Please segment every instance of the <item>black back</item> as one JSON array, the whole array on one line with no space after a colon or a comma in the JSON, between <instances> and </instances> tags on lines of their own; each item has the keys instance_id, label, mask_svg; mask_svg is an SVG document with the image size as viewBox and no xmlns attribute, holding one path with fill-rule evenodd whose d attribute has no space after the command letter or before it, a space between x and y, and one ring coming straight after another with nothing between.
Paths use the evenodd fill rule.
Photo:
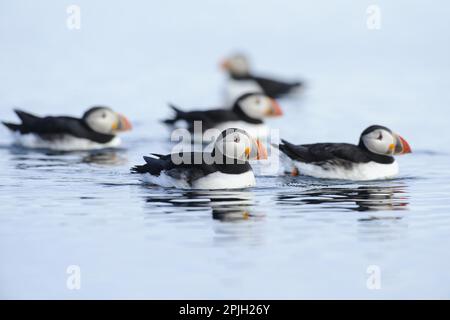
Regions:
<instances>
[{"instance_id":1,"label":"black back","mask_svg":"<svg viewBox=\"0 0 450 320\"><path fill-rule=\"evenodd\" d=\"M258 83L258 84L262 89L267 96L274 98L278 98L289 93L294 89L302 86L302 83L298 81L294 82L286 82L278 80L247 74L249 75L232 75L231 77L236 80L253 80Z\"/></svg>"},{"instance_id":2,"label":"black back","mask_svg":"<svg viewBox=\"0 0 450 320\"><path fill-rule=\"evenodd\" d=\"M188 130L193 132L194 121L201 121L203 131L216 127L219 124L232 121L242 121L253 124L260 124L264 122L259 119L252 118L244 113L239 105L242 99L243 99L255 93L246 93L238 98L231 109L223 109L225 108L197 111L183 111L172 105L169 106L176 112L175 118L164 120L165 123L171 125L180 120L184 120L188 125Z\"/></svg>"},{"instance_id":3,"label":"black back","mask_svg":"<svg viewBox=\"0 0 450 320\"><path fill-rule=\"evenodd\" d=\"M238 162L237 160L223 157L215 159L222 161L218 164L208 160L215 157L214 153L192 152L179 152L181 153L164 155L153 154L154 157L144 157L146 164L135 166L130 170L134 173L149 173L152 175L159 176L163 170L168 175L177 179L186 179L190 183L197 179L216 172L231 174L241 174L252 170L250 164L246 161L242 161ZM185 159L188 160L178 164L178 159ZM173 160L177 161L175 164Z\"/></svg>"},{"instance_id":4,"label":"black back","mask_svg":"<svg viewBox=\"0 0 450 320\"><path fill-rule=\"evenodd\" d=\"M88 127L84 120L76 118L64 116L55 116L39 117L20 110L14 110L23 123L20 124L4 123L10 130L26 134L32 133L38 135L42 138L48 140L54 140L59 138L63 135L71 135L78 138L84 138L99 143L106 143L110 141L114 138L114 135L104 134L96 132Z\"/></svg>"},{"instance_id":5,"label":"black back","mask_svg":"<svg viewBox=\"0 0 450 320\"><path fill-rule=\"evenodd\" d=\"M360 163L367 163L371 161L379 163L388 164L393 162L394 158L390 156L380 155L370 152L367 148L345 143L320 143L314 144L294 145L282 139L282 144L280 144L279 149L289 157L294 160L305 163L318 164L329 162L340 162L343 166Z\"/></svg>"}]
</instances>

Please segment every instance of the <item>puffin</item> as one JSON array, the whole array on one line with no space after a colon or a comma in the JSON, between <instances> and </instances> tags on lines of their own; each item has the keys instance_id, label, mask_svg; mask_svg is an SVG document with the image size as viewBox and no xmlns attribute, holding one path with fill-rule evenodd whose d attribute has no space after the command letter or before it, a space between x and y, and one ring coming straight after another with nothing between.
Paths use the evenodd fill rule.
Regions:
<instances>
[{"instance_id":1,"label":"puffin","mask_svg":"<svg viewBox=\"0 0 450 320\"><path fill-rule=\"evenodd\" d=\"M365 129L361 134L358 145L343 143L323 143L295 145L285 140L281 140L282 142L278 147L283 154L287 156L292 175L304 175L319 178L332 179L353 180L357 181L387 179L395 177L399 173L399 168L394 156L411 153L411 149L406 140L386 127L378 125L372 125Z\"/></svg>"},{"instance_id":2,"label":"puffin","mask_svg":"<svg viewBox=\"0 0 450 320\"><path fill-rule=\"evenodd\" d=\"M131 173L142 174L142 182L165 187L171 187L183 189L241 189L255 186L255 178L249 160L267 159L267 150L259 140L253 138L244 130L237 128L227 128L217 138L211 152L181 152L164 155L154 154L150 157L144 155L145 164L133 166Z\"/></svg>"},{"instance_id":3,"label":"puffin","mask_svg":"<svg viewBox=\"0 0 450 320\"><path fill-rule=\"evenodd\" d=\"M252 137L265 138L269 135L269 128L264 124L264 119L270 117L278 117L283 114L282 110L277 101L264 94L251 92L252 93L246 93L238 97L231 108L225 108L197 111L183 111L173 105L168 104L175 112L175 116L170 119L163 120L164 123L171 126L175 125L179 121L183 121L187 126L187 130L192 133L197 132L193 122L201 122L201 129L204 134L207 130L216 129L216 134L211 134L214 138L222 131L228 128L239 128L249 133Z\"/></svg>"},{"instance_id":4,"label":"puffin","mask_svg":"<svg viewBox=\"0 0 450 320\"><path fill-rule=\"evenodd\" d=\"M21 121L21 124L5 122L1 122L15 135L16 140L15 144L23 147L55 150L62 151L92 150L118 147L121 143L121 139L116 134L123 131L131 130L132 126L127 118L108 107L102 106L94 106L87 110L81 118L65 116L52 116L40 117L21 110L14 110Z\"/></svg>"},{"instance_id":5,"label":"puffin","mask_svg":"<svg viewBox=\"0 0 450 320\"><path fill-rule=\"evenodd\" d=\"M305 85L300 81L296 81L288 82L255 75L250 70L250 64L246 56L242 54L235 54L223 60L220 67L227 72L229 76L225 93L228 100L232 100L243 93L248 92L261 92L273 98L280 98L297 91Z\"/></svg>"}]
</instances>

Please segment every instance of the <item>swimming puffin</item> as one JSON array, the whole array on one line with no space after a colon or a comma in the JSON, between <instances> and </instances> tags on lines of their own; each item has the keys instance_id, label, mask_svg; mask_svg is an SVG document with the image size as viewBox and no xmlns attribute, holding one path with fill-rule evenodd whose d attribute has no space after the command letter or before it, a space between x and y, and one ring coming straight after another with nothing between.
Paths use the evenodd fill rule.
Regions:
<instances>
[{"instance_id":1,"label":"swimming puffin","mask_svg":"<svg viewBox=\"0 0 450 320\"><path fill-rule=\"evenodd\" d=\"M296 175L300 174L320 178L352 180L373 180L391 178L397 175L399 171L398 165L393 156L410 153L411 149L408 143L400 136L384 126L376 125L372 125L362 132L358 145L343 143L323 143L299 145L295 145L283 140L278 148L291 160L292 174Z\"/></svg>"},{"instance_id":2,"label":"swimming puffin","mask_svg":"<svg viewBox=\"0 0 450 320\"><path fill-rule=\"evenodd\" d=\"M303 85L301 81L287 82L257 76L251 73L250 66L247 57L241 54L236 54L224 60L221 64L221 67L228 73L229 77L225 93L228 100L232 100L243 93L248 92L261 92L273 98L279 98L300 89Z\"/></svg>"},{"instance_id":3,"label":"swimming puffin","mask_svg":"<svg viewBox=\"0 0 450 320\"><path fill-rule=\"evenodd\" d=\"M179 121L183 121L187 124L187 128L191 133L195 133L194 126L194 121L201 121L202 131L204 132L210 129L216 129L218 133L212 136L216 136L222 131L228 128L234 127L242 129L248 132L251 136L259 138L264 138L268 136L269 132L269 128L264 124L263 119L269 117L277 117L282 115L282 111L278 103L273 99L261 93L246 93L238 97L231 108L227 108L198 111L183 111L172 105L169 106L176 112L174 118L163 120L167 125L173 125Z\"/></svg>"},{"instance_id":4,"label":"swimming puffin","mask_svg":"<svg viewBox=\"0 0 450 320\"><path fill-rule=\"evenodd\" d=\"M154 184L166 187L172 187L184 189L239 189L255 186L255 177L248 161L254 159L267 159L267 152L264 146L259 141L254 139L247 133L243 130L236 128L229 128L221 133L216 140L212 152L182 152L165 155L153 154L153 158L144 156L145 164L134 166L131 170L132 173L143 174L143 182Z\"/></svg>"},{"instance_id":5,"label":"swimming puffin","mask_svg":"<svg viewBox=\"0 0 450 320\"><path fill-rule=\"evenodd\" d=\"M14 110L22 122L18 124L5 122L1 122L14 133L16 137L16 144L24 147L33 148L39 148L63 151L88 150L116 147L121 143L120 138L115 135L119 132L130 130L132 126L126 117L113 111L111 108L102 106L95 106L86 111L81 118L77 118L65 116L51 116L41 117L19 110Z\"/></svg>"}]
</instances>

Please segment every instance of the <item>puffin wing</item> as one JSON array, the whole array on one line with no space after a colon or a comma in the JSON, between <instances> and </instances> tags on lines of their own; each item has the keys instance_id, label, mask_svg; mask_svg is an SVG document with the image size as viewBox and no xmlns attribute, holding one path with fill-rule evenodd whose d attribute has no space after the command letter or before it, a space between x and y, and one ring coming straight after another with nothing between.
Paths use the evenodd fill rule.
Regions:
<instances>
[{"instance_id":1,"label":"puffin wing","mask_svg":"<svg viewBox=\"0 0 450 320\"><path fill-rule=\"evenodd\" d=\"M176 107L172 105L170 105L175 112L175 118L163 120L167 124L173 124L179 120L185 121L188 125L190 129L193 129L194 121L201 121L204 129L213 128L216 124L224 122L238 120L238 116L231 110L223 109L216 109L200 111L183 111Z\"/></svg>"},{"instance_id":2,"label":"puffin wing","mask_svg":"<svg viewBox=\"0 0 450 320\"><path fill-rule=\"evenodd\" d=\"M72 131L79 131L81 124L79 119L68 117L39 117L21 110L14 110L17 115L21 120L21 124L16 124L4 123L7 127L15 131L19 131L23 134L29 133L42 134L51 134L72 133Z\"/></svg>"},{"instance_id":3,"label":"puffin wing","mask_svg":"<svg viewBox=\"0 0 450 320\"><path fill-rule=\"evenodd\" d=\"M207 110L206 113L206 117L212 121L216 123L224 122L229 121L233 121L238 119L236 113L231 110L227 109L216 109L214 110Z\"/></svg>"},{"instance_id":4,"label":"puffin wing","mask_svg":"<svg viewBox=\"0 0 450 320\"><path fill-rule=\"evenodd\" d=\"M280 96L288 93L294 89L302 86L302 83L298 81L296 82L285 82L273 79L263 78L265 77L252 76L253 80L257 82L267 95L273 98L276 98Z\"/></svg>"},{"instance_id":5,"label":"puffin wing","mask_svg":"<svg viewBox=\"0 0 450 320\"><path fill-rule=\"evenodd\" d=\"M53 116L41 117L19 110L14 110L20 119L22 123L20 124L4 123L10 130L19 132L22 134L27 134L31 133L36 134L45 139L51 140L65 134L71 135L80 138L88 139L100 143L105 143L109 141L113 138L113 135L98 133L88 128L81 119L63 116Z\"/></svg>"},{"instance_id":6,"label":"puffin wing","mask_svg":"<svg viewBox=\"0 0 450 320\"><path fill-rule=\"evenodd\" d=\"M370 159L365 152L355 145L343 143L323 143L299 145L295 145L283 140L281 145L280 143L279 149L293 160L306 163L321 163L331 161L369 162Z\"/></svg>"},{"instance_id":7,"label":"puffin wing","mask_svg":"<svg viewBox=\"0 0 450 320\"><path fill-rule=\"evenodd\" d=\"M151 157L144 156L145 164L134 166L131 170L132 173L148 173L155 176L159 176L163 171L169 176L176 179L183 179L189 182L189 183L198 178L207 174L208 169L204 166L208 166L203 161L203 153L199 152L188 152L182 153L176 154L171 154L165 155L155 154ZM174 156L185 159L190 159L186 162L176 163L173 162ZM202 159L200 163L195 162L196 159Z\"/></svg>"}]
</instances>

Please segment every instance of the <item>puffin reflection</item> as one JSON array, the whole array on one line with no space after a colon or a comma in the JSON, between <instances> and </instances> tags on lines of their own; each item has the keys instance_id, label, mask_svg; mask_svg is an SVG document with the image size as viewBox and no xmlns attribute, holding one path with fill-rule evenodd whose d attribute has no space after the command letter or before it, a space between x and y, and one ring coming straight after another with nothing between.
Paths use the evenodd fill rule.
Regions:
<instances>
[{"instance_id":1,"label":"puffin reflection","mask_svg":"<svg viewBox=\"0 0 450 320\"><path fill-rule=\"evenodd\" d=\"M251 192L247 191L231 191L217 190L179 191L166 194L154 195L146 197L146 203L159 207L164 209L166 213L179 212L181 207L186 211L199 211L210 210L212 214L212 218L217 220L231 222L242 221L262 217L262 215L253 213L253 196Z\"/></svg>"},{"instance_id":2,"label":"puffin reflection","mask_svg":"<svg viewBox=\"0 0 450 320\"><path fill-rule=\"evenodd\" d=\"M403 210L407 209L409 204L406 189L404 185L367 185L355 187L326 187L306 190L298 192L285 193L278 195L278 204L303 205L320 205L324 208L333 209L345 209L355 211L368 211L391 210Z\"/></svg>"},{"instance_id":3,"label":"puffin reflection","mask_svg":"<svg viewBox=\"0 0 450 320\"><path fill-rule=\"evenodd\" d=\"M11 159L16 162L18 168L49 168L70 165L74 165L82 163L102 165L122 165L127 163L128 161L124 154L126 149L106 149L87 151L64 151L44 149L29 149L14 145L7 148L13 157Z\"/></svg>"},{"instance_id":4,"label":"puffin reflection","mask_svg":"<svg viewBox=\"0 0 450 320\"><path fill-rule=\"evenodd\" d=\"M122 165L127 163L127 158L121 155L117 150L109 149L103 149L105 150L92 151L88 152L82 157L81 162L84 163L102 165Z\"/></svg>"}]
</instances>

